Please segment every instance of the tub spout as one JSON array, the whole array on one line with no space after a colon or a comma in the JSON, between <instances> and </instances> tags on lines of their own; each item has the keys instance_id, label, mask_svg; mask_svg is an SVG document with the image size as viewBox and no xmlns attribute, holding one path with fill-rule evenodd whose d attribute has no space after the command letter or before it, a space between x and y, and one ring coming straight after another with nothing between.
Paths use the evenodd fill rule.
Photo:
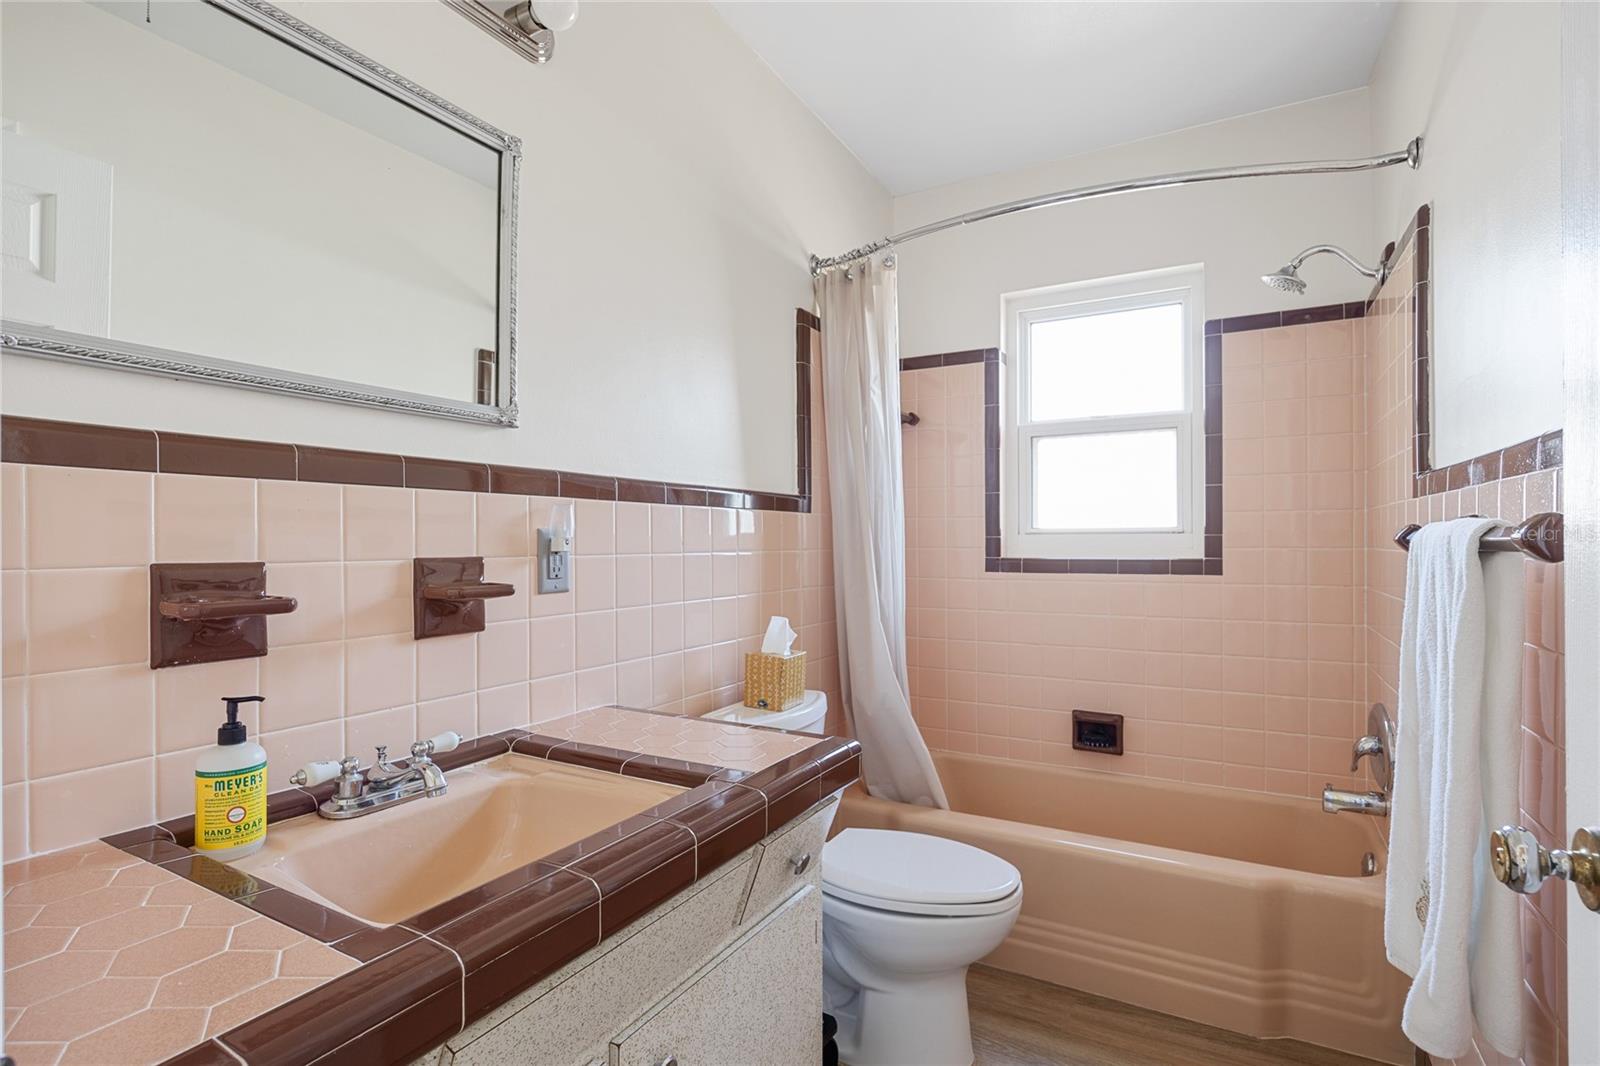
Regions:
<instances>
[{"instance_id":1,"label":"tub spout","mask_svg":"<svg viewBox=\"0 0 1600 1066\"><path fill-rule=\"evenodd\" d=\"M1327 813L1352 812L1383 817L1387 817L1389 813L1389 801L1382 792L1355 792L1333 788L1330 784L1323 789L1322 802L1322 810Z\"/></svg>"}]
</instances>

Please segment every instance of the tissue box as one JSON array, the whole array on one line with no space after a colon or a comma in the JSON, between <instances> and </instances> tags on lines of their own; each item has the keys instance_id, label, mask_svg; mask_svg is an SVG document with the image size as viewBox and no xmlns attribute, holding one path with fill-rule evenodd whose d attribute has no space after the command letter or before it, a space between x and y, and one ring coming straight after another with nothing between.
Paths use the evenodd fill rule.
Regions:
<instances>
[{"instance_id":1,"label":"tissue box","mask_svg":"<svg viewBox=\"0 0 1600 1066\"><path fill-rule=\"evenodd\" d=\"M800 701L805 691L805 675L806 653L802 651L783 656L759 652L747 653L745 661L745 707L777 711L789 708Z\"/></svg>"}]
</instances>

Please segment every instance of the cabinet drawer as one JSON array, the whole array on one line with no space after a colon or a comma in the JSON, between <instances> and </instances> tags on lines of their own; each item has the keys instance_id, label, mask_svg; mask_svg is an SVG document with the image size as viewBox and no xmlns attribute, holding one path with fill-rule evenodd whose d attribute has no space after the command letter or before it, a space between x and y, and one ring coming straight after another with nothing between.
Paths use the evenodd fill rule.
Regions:
<instances>
[{"instance_id":1,"label":"cabinet drawer","mask_svg":"<svg viewBox=\"0 0 1600 1066\"><path fill-rule=\"evenodd\" d=\"M802 885L819 885L823 845L838 807L838 798L829 798L808 816L798 821L783 833L767 841L758 848L758 864L748 899L740 917L741 924L757 921Z\"/></svg>"},{"instance_id":2,"label":"cabinet drawer","mask_svg":"<svg viewBox=\"0 0 1600 1066\"><path fill-rule=\"evenodd\" d=\"M821 890L807 885L610 1044L610 1066L656 1066L673 1060L677 1066L814 1066L821 1059Z\"/></svg>"}]
</instances>

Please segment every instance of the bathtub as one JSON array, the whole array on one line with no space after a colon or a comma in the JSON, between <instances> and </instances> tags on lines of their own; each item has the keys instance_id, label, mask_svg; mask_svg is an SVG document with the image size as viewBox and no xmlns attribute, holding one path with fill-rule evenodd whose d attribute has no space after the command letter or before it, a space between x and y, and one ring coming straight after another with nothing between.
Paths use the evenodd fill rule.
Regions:
<instances>
[{"instance_id":1,"label":"bathtub","mask_svg":"<svg viewBox=\"0 0 1600 1066\"><path fill-rule=\"evenodd\" d=\"M1413 1062L1412 1048L1399 1029L1406 979L1385 961L1382 940L1383 876L1361 876L1364 853L1383 854L1374 818L1325 814L1314 801L951 753L934 753L953 810L939 811L870 798L857 787L847 793L835 824L922 832L967 842L1000 855L1021 870L1025 888L1023 911L1011 937L984 962L1003 969L1257 1037L1288 1037L1396 1064Z\"/></svg>"}]
</instances>

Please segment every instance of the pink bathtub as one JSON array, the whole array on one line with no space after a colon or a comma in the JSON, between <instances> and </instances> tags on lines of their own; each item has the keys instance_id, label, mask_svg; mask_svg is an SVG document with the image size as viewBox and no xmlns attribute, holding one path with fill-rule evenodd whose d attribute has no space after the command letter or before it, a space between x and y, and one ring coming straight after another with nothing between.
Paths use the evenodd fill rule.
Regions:
<instances>
[{"instance_id":1,"label":"pink bathtub","mask_svg":"<svg viewBox=\"0 0 1600 1066\"><path fill-rule=\"evenodd\" d=\"M1382 940L1383 876L1361 876L1364 853L1383 854L1376 821L1359 815L1325 815L1315 801L948 753L934 755L953 810L937 811L869 798L857 788L847 794L835 827L864 826L923 832L966 842L1002 856L1021 870L1026 888L1022 914L1011 937L985 962L1004 969L1258 1037L1289 1037L1393 1063L1412 1063L1412 1048L1399 1031L1406 981L1384 958Z\"/></svg>"}]
</instances>

